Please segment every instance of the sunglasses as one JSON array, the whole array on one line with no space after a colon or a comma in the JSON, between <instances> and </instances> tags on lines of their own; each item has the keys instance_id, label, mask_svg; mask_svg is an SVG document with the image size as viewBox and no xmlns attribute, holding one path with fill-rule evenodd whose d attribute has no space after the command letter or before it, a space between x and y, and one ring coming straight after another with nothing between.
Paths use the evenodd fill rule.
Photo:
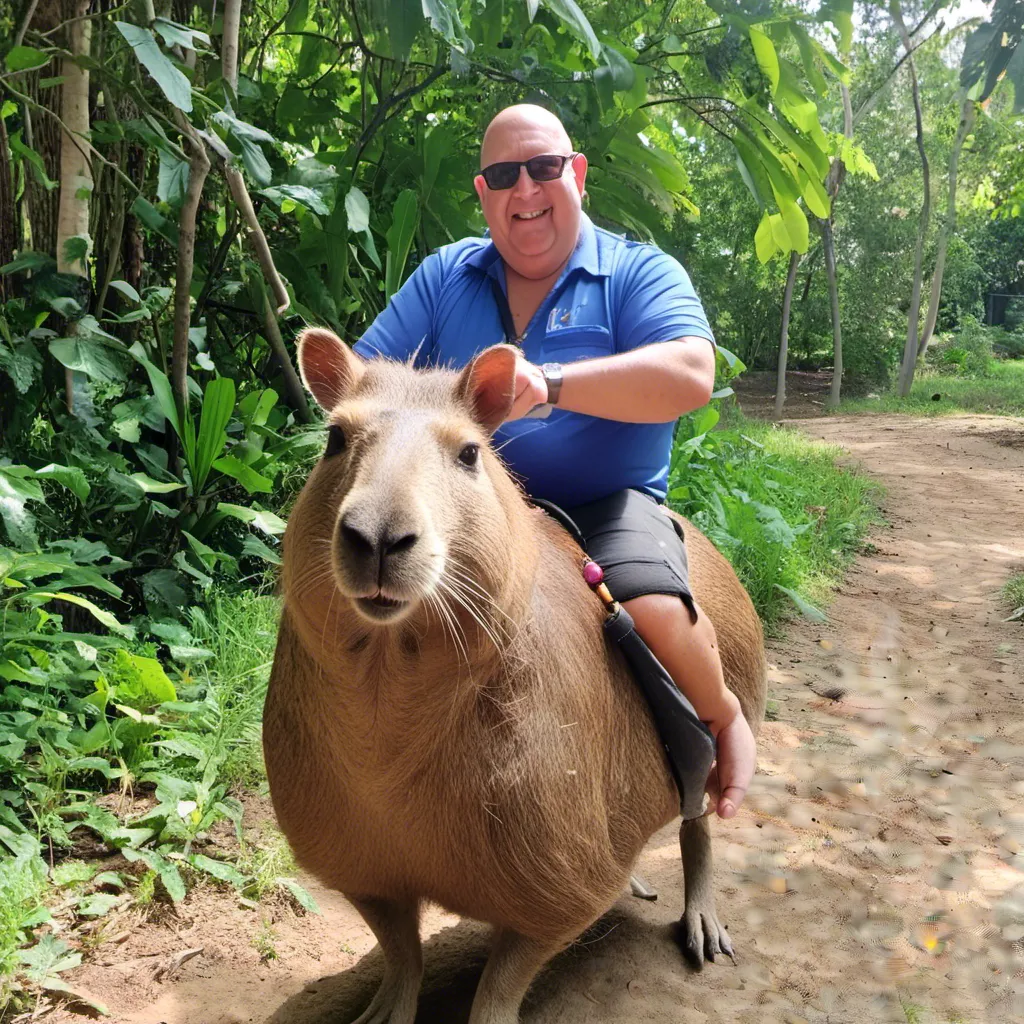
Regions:
<instances>
[{"instance_id":1,"label":"sunglasses","mask_svg":"<svg viewBox=\"0 0 1024 1024\"><path fill-rule=\"evenodd\" d=\"M552 181L560 178L564 171L566 164L579 154L574 152L567 155L539 155L524 161L508 161L494 163L482 169L481 173L489 189L494 190L506 190L513 187L519 180L520 168L525 167L531 179L538 182Z\"/></svg>"}]
</instances>

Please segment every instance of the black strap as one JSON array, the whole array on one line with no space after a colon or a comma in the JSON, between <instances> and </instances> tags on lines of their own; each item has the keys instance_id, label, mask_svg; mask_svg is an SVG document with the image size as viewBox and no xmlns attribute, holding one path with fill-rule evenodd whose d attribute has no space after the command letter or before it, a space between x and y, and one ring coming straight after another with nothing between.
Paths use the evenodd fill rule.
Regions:
<instances>
[{"instance_id":1,"label":"black strap","mask_svg":"<svg viewBox=\"0 0 1024 1024\"><path fill-rule=\"evenodd\" d=\"M543 499L529 497L530 502L544 511L561 525L573 538L582 550L586 551L586 542L578 526L568 513L563 509L551 502Z\"/></svg>"},{"instance_id":2,"label":"black strap","mask_svg":"<svg viewBox=\"0 0 1024 1024\"><path fill-rule=\"evenodd\" d=\"M516 330L514 321L506 295L497 277L490 276L491 285L505 337L506 343L522 347L522 339Z\"/></svg>"}]
</instances>

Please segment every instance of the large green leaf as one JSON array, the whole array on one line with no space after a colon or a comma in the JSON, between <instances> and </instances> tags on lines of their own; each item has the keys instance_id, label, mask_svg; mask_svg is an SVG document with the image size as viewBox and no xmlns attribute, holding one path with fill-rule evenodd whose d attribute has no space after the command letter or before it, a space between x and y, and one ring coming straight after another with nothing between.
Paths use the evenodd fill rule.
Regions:
<instances>
[{"instance_id":1,"label":"large green leaf","mask_svg":"<svg viewBox=\"0 0 1024 1024\"><path fill-rule=\"evenodd\" d=\"M168 48L176 45L186 49L196 50L200 45L211 46L210 36L203 32L158 16L153 23L153 28L160 34Z\"/></svg>"},{"instance_id":2,"label":"large green leaf","mask_svg":"<svg viewBox=\"0 0 1024 1024\"><path fill-rule=\"evenodd\" d=\"M162 52L154 36L149 30L129 23L119 21L114 23L121 34L132 48L137 58L154 79L168 100L179 109L187 113L193 110L192 88L188 78L174 66L167 56Z\"/></svg>"},{"instance_id":3,"label":"large green leaf","mask_svg":"<svg viewBox=\"0 0 1024 1024\"><path fill-rule=\"evenodd\" d=\"M161 369L156 366L146 358L145 351L140 344L136 343L130 350L131 355L143 366L148 375L153 392L161 411L179 437L183 437L182 426L179 420L177 408L170 382Z\"/></svg>"},{"instance_id":4,"label":"large green leaf","mask_svg":"<svg viewBox=\"0 0 1024 1024\"><path fill-rule=\"evenodd\" d=\"M345 197L345 206L349 229L354 232L366 231L369 225L370 207L366 196L358 187L352 186Z\"/></svg>"},{"instance_id":5,"label":"large green leaf","mask_svg":"<svg viewBox=\"0 0 1024 1024\"><path fill-rule=\"evenodd\" d=\"M750 38L758 65L771 84L773 94L778 89L780 78L780 70L778 57L772 40L764 32L752 26L748 29Z\"/></svg>"},{"instance_id":6,"label":"large green leaf","mask_svg":"<svg viewBox=\"0 0 1024 1024\"><path fill-rule=\"evenodd\" d=\"M227 515L253 525L269 535L278 536L284 533L287 524L273 512L222 502L217 505L219 511Z\"/></svg>"},{"instance_id":7,"label":"large green leaf","mask_svg":"<svg viewBox=\"0 0 1024 1024\"><path fill-rule=\"evenodd\" d=\"M386 8L387 28L392 56L399 61L407 60L416 37L424 24L424 9L422 0L384 0Z\"/></svg>"},{"instance_id":8,"label":"large green leaf","mask_svg":"<svg viewBox=\"0 0 1024 1024\"><path fill-rule=\"evenodd\" d=\"M273 482L232 455L226 455L214 461L213 468L236 480L250 493L271 493L273 489Z\"/></svg>"},{"instance_id":9,"label":"large green leaf","mask_svg":"<svg viewBox=\"0 0 1024 1024\"><path fill-rule=\"evenodd\" d=\"M303 206L321 216L328 216L330 211L322 195L314 189L303 185L285 184L262 189L258 193L275 202L279 205L288 199Z\"/></svg>"},{"instance_id":10,"label":"large green leaf","mask_svg":"<svg viewBox=\"0 0 1024 1024\"><path fill-rule=\"evenodd\" d=\"M42 598L47 601L58 599L76 605L88 611L102 624L111 630L125 636L134 636L134 631L132 627L122 624L109 612L99 607L94 603L76 594L67 592L57 592L37 591L31 596L35 599Z\"/></svg>"},{"instance_id":11,"label":"large green leaf","mask_svg":"<svg viewBox=\"0 0 1024 1024\"><path fill-rule=\"evenodd\" d=\"M385 278L386 297L389 299L397 291L401 284L413 239L419 222L420 213L419 200L416 192L407 189L402 191L394 205L392 223L386 234L388 245Z\"/></svg>"},{"instance_id":12,"label":"large green leaf","mask_svg":"<svg viewBox=\"0 0 1024 1024\"><path fill-rule=\"evenodd\" d=\"M591 56L596 62L601 55L602 47L588 19L574 0L544 0L544 5L566 23L573 33L586 43Z\"/></svg>"},{"instance_id":13,"label":"large green leaf","mask_svg":"<svg viewBox=\"0 0 1024 1024\"><path fill-rule=\"evenodd\" d=\"M461 21L457 0L422 0L422 10L424 15L430 19L432 28L454 47L459 47L467 54L473 50L473 42L467 35Z\"/></svg>"},{"instance_id":14,"label":"large green leaf","mask_svg":"<svg viewBox=\"0 0 1024 1024\"><path fill-rule=\"evenodd\" d=\"M56 360L66 367L83 373L90 378L106 382L120 382L127 378L128 362L124 348L92 338L79 336L50 340L48 347L51 354Z\"/></svg>"},{"instance_id":15,"label":"large green leaf","mask_svg":"<svg viewBox=\"0 0 1024 1024\"><path fill-rule=\"evenodd\" d=\"M189 163L162 149L159 152L159 163L157 195L162 202L177 203L184 198L188 185L190 170Z\"/></svg>"},{"instance_id":16,"label":"large green leaf","mask_svg":"<svg viewBox=\"0 0 1024 1024\"><path fill-rule=\"evenodd\" d=\"M9 50L5 58L5 62L9 71L16 72L38 68L50 63L51 55L29 46L19 45Z\"/></svg>"},{"instance_id":17,"label":"large green leaf","mask_svg":"<svg viewBox=\"0 0 1024 1024\"><path fill-rule=\"evenodd\" d=\"M769 212L765 211L755 233L755 248L758 259L763 264L767 263L778 250L773 235Z\"/></svg>"},{"instance_id":18,"label":"large green leaf","mask_svg":"<svg viewBox=\"0 0 1024 1024\"><path fill-rule=\"evenodd\" d=\"M853 14L854 0L826 0L819 9L817 17L819 21L832 23L837 29L839 33L839 48L841 53L847 54L852 43L853 35Z\"/></svg>"},{"instance_id":19,"label":"large green leaf","mask_svg":"<svg viewBox=\"0 0 1024 1024\"><path fill-rule=\"evenodd\" d=\"M827 92L827 84L824 77L817 67L816 50L813 42L805 29L797 23L790 21L788 25L789 30L797 44L801 55L801 67L805 77L818 95L824 97Z\"/></svg>"},{"instance_id":20,"label":"large green leaf","mask_svg":"<svg viewBox=\"0 0 1024 1024\"><path fill-rule=\"evenodd\" d=\"M50 464L36 471L36 476L40 478L50 478L68 489L83 502L89 497L90 487L84 471L80 468L54 464Z\"/></svg>"},{"instance_id":21,"label":"large green leaf","mask_svg":"<svg viewBox=\"0 0 1024 1024\"><path fill-rule=\"evenodd\" d=\"M221 377L207 383L204 393L194 464L191 468L193 476L193 490L196 495L201 492L215 460L223 449L227 439L226 428L234 409L235 399L235 384L231 378Z\"/></svg>"}]
</instances>

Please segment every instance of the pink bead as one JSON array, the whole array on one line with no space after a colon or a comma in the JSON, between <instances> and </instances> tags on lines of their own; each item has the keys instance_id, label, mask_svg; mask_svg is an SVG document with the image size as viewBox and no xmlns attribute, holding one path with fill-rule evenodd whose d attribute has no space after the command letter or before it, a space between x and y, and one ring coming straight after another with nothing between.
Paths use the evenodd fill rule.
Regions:
<instances>
[{"instance_id":1,"label":"pink bead","mask_svg":"<svg viewBox=\"0 0 1024 1024\"><path fill-rule=\"evenodd\" d=\"M592 587L596 586L605 580L603 570L596 562L588 561L583 568L583 573L585 581Z\"/></svg>"}]
</instances>

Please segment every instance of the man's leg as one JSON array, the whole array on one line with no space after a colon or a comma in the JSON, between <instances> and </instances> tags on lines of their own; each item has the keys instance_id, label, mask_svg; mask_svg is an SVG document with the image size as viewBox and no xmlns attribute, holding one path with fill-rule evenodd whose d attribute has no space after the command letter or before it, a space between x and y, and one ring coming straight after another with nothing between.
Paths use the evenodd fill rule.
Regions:
<instances>
[{"instance_id":1,"label":"man's leg","mask_svg":"<svg viewBox=\"0 0 1024 1024\"><path fill-rule=\"evenodd\" d=\"M678 595L650 594L624 601L623 605L633 618L638 633L694 707L700 719L707 724L716 740L718 787L716 812L723 818L733 817L742 801L754 773L756 758L755 740L735 695L726 688L714 628L708 617L697 607L697 620L692 621L688 608Z\"/></svg>"}]
</instances>

